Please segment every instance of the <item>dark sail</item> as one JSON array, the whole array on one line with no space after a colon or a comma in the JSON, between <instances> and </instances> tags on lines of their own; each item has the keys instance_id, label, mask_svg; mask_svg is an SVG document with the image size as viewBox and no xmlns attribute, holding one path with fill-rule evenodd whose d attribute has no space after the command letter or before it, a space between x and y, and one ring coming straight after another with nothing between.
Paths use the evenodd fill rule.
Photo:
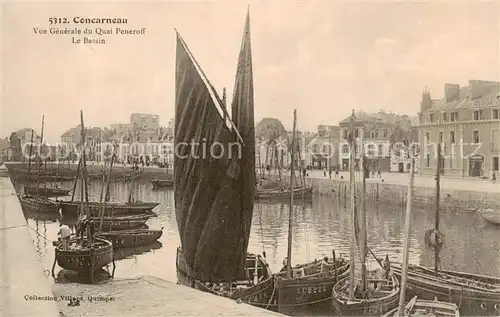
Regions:
<instances>
[{"instance_id":1,"label":"dark sail","mask_svg":"<svg viewBox=\"0 0 500 317\"><path fill-rule=\"evenodd\" d=\"M250 33L250 25L249 12L247 14L243 37L238 62L232 105L232 118L244 142L244 147L242 147L241 168L246 173L241 173L239 185L241 195L241 204L244 216L250 217L243 222L250 225L253 212L253 208L256 178L255 173L255 134L254 111L254 101L253 78ZM245 244L245 250L248 245L248 239ZM250 233L250 227L245 230Z\"/></svg>"},{"instance_id":2,"label":"dark sail","mask_svg":"<svg viewBox=\"0 0 500 317\"><path fill-rule=\"evenodd\" d=\"M238 156L238 149L243 148L242 139L223 107L220 99L190 52L182 38L177 33L176 73L175 126L174 140L175 146L175 184L174 182L176 215L182 248L189 276L196 279L215 282L232 280L242 273L246 256L252 210L241 204L249 198L243 198L241 189L248 187L242 183L253 177L244 174L254 174L254 170L242 170L243 162Z\"/></svg>"}]
</instances>

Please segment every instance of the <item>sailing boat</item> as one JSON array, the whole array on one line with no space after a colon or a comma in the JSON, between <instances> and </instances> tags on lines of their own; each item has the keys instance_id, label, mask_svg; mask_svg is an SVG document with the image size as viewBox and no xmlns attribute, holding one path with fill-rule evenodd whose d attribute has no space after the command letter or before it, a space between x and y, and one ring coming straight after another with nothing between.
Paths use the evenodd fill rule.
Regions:
<instances>
[{"instance_id":1,"label":"sailing boat","mask_svg":"<svg viewBox=\"0 0 500 317\"><path fill-rule=\"evenodd\" d=\"M296 159L295 154L296 150L291 151L291 163L290 167L291 173L289 196L289 220L288 243L288 250L286 262L286 270L274 275L277 280L275 284L275 290L276 296L273 301L272 306L277 308L278 313L293 314L301 312L304 310L309 313L313 310L320 310L325 303L328 308L333 285L341 279L348 275L349 262L342 258L337 259L334 251L333 256L331 260L326 257L321 260L315 260L309 263L297 265L292 268L292 229L294 210L294 200L295 194L293 190L295 177L294 176ZM296 110L294 110L294 115L292 141L292 149L298 149L295 147L296 131Z\"/></svg>"},{"instance_id":2,"label":"sailing boat","mask_svg":"<svg viewBox=\"0 0 500 317\"><path fill-rule=\"evenodd\" d=\"M359 215L360 224L358 228L358 209L356 205L356 194L354 165L356 160L356 143L354 129L354 124L355 120L353 111L350 121L350 130L349 134L350 148L350 160L349 164L350 172L350 193L351 227L352 232L351 239L351 243L349 276L339 281L333 288L332 295L333 309L340 315L366 315L370 316L380 314L386 312L397 305L400 290L398 281L392 274L386 274L386 278L368 278L365 263L365 257L367 249L366 240L366 205L364 201L365 193L365 174L363 171L363 191L361 194L361 200L362 204ZM355 245L359 245L361 265L361 283L360 287L355 285L354 265L355 249ZM361 162L360 166L364 167L364 160L363 153L361 150Z\"/></svg>"},{"instance_id":3,"label":"sailing boat","mask_svg":"<svg viewBox=\"0 0 500 317\"><path fill-rule=\"evenodd\" d=\"M249 15L247 12L246 23L238 63L232 106L231 119L222 101L177 31L175 124L174 145L178 152L174 160L174 189L176 216L181 244L177 251L176 267L179 283L207 292L235 299L241 299L261 303L268 303L272 291L273 283L268 266L260 255L247 253L253 211L255 178L255 143L252 65L250 41ZM218 145L219 151L203 151L203 146L197 146L197 153L191 153L190 143L210 145L210 149Z\"/></svg>"},{"instance_id":4,"label":"sailing boat","mask_svg":"<svg viewBox=\"0 0 500 317\"><path fill-rule=\"evenodd\" d=\"M137 202L129 200L127 203L107 202L104 208L104 213L110 217L114 217L114 225L109 221L104 221L107 223L111 223L110 226L114 229L126 229L138 227L146 222L149 217L155 214L151 211L160 204L159 203L151 202ZM74 190L76 187L77 179L75 179L71 201L60 201L61 211L64 214L76 216L79 211L79 203L74 201ZM102 205L102 203L97 201L88 202L89 213L95 216L100 214ZM108 187L111 176L112 164L114 156L113 155L110 167L110 174L108 177ZM81 157L77 169L77 173L79 173L81 166ZM122 217L125 217L121 223L117 217ZM107 194L109 197L109 187L107 189Z\"/></svg>"},{"instance_id":5,"label":"sailing boat","mask_svg":"<svg viewBox=\"0 0 500 317\"><path fill-rule=\"evenodd\" d=\"M39 196L40 180L40 164L37 158L37 178L35 191L35 195L25 193L19 198L22 209L27 212L59 213L59 208L58 204L51 200L45 197ZM31 180L31 161L33 141L33 132L32 130L30 149L30 153L28 169L28 179ZM43 143L44 119L42 115L42 123L41 134L40 147ZM39 156L36 157L39 158Z\"/></svg>"},{"instance_id":6,"label":"sailing boat","mask_svg":"<svg viewBox=\"0 0 500 317\"><path fill-rule=\"evenodd\" d=\"M432 316L440 316L445 317L452 316L459 317L459 311L457 305L453 303L441 302L436 300L432 301L419 299L415 295L405 306L406 288L409 258L410 240L410 236L411 206L413 195L414 180L415 160L415 156L412 152L409 178L410 178L406 203L405 227L404 234L404 239L402 257L402 262L401 287L399 303L399 307L395 308L382 316L386 317L407 316L419 316L432 314Z\"/></svg>"},{"instance_id":7,"label":"sailing boat","mask_svg":"<svg viewBox=\"0 0 500 317\"><path fill-rule=\"evenodd\" d=\"M435 243L428 242L435 253L435 265L433 270L419 265L411 265L408 269L408 286L409 290L408 295L431 300L436 298L440 300L455 303L459 306L462 314L467 315L497 316L500 312L500 278L474 274L439 269L439 251L443 244L442 235L439 231L440 191L441 159L442 161L441 144L437 144L436 193L436 220L435 228L430 230L426 234L426 241L431 240L430 235L435 234ZM400 267L394 267L393 270L395 275L401 278L402 272Z\"/></svg>"},{"instance_id":8,"label":"sailing boat","mask_svg":"<svg viewBox=\"0 0 500 317\"><path fill-rule=\"evenodd\" d=\"M289 198L292 192L298 199L305 200L311 200L312 198L313 190L312 186L306 186L305 180L302 176L301 170L300 168L299 174L299 178L301 182L301 185L290 188L284 188L281 175L281 165L278 160L278 151L276 146L273 146L274 150L273 158L278 169L279 180L278 184L272 184L267 183L268 186L258 186L256 192L255 198L259 200L285 200ZM295 152L295 151L299 153L299 160L301 163L300 154L300 150L298 150L298 146L291 146L291 152ZM295 174L291 174L290 178L295 178Z\"/></svg>"},{"instance_id":9,"label":"sailing boat","mask_svg":"<svg viewBox=\"0 0 500 317\"><path fill-rule=\"evenodd\" d=\"M55 246L55 258L52 270L52 276L54 277L54 269L56 263L64 269L78 272L84 274L86 278L89 278L90 282L94 283L94 274L103 267L111 263L114 265L113 254L113 244L109 241L92 235L92 230L88 224L86 235L83 239L76 237L71 238L69 244L66 248L63 241L57 242ZM80 215L85 215L89 221L93 218L88 209L87 175L85 157L85 141L83 117L83 112L81 112L81 148L80 190Z\"/></svg>"}]
</instances>

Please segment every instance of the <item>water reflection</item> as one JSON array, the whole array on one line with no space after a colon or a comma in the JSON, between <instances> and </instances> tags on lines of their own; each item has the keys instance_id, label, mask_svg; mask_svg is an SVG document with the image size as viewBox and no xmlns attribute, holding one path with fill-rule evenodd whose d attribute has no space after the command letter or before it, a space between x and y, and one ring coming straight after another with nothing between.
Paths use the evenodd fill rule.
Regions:
<instances>
[{"instance_id":1,"label":"water reflection","mask_svg":"<svg viewBox=\"0 0 500 317\"><path fill-rule=\"evenodd\" d=\"M155 210L159 217L149 219L147 224L151 229L164 227L163 234L155 248L129 254L123 253L117 254L118 259L115 277L132 277L149 274L173 281L177 280L175 268L176 249L179 244L179 238L175 219L173 190L153 191L150 182L144 182L133 185L126 183L111 183L111 200L127 201L131 186L136 186L133 192L136 199L144 201L155 201L161 203ZM292 259L293 263L305 262L325 256L331 256L334 249L337 256L348 256L350 239L349 210L344 207L343 197L314 197L312 205L299 202L293 209ZM441 255L441 268L500 276L500 228L488 226L475 214L442 211L440 227L445 236L445 242ZM268 262L274 272L279 271L287 252L289 207L287 203L256 202L249 246L249 252L261 253L266 252ZM400 261L404 222L404 206L368 205L367 216L368 246L380 259L388 254L392 261ZM426 248L424 241L425 231L434 227L434 216L433 205L425 209L414 210L412 216L410 263L433 266L434 261L432 252ZM49 241L57 239L58 222L36 220L27 216L29 225L33 228L38 228L39 235L32 233L44 268L51 268L54 257L53 247L40 236L46 236ZM99 181L89 183L90 199L99 200L101 185ZM368 255L369 268L376 268L377 264L371 255Z\"/></svg>"}]
</instances>

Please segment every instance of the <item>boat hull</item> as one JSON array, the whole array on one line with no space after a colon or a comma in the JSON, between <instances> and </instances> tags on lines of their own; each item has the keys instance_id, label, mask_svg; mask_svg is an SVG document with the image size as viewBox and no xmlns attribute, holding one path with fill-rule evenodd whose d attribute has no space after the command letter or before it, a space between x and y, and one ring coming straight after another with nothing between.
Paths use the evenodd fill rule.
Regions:
<instances>
[{"instance_id":1,"label":"boat hull","mask_svg":"<svg viewBox=\"0 0 500 317\"><path fill-rule=\"evenodd\" d=\"M107 203L104 208L104 215L114 215L118 216L127 215L135 215L152 213L152 210L160 203L135 203L129 204L111 203ZM60 202L61 208L61 213L66 214L77 216L79 212L80 203L76 202ZM101 209L102 204L98 202L90 202L88 205L89 211L92 215L96 216L100 215Z\"/></svg>"},{"instance_id":2,"label":"boat hull","mask_svg":"<svg viewBox=\"0 0 500 317\"><path fill-rule=\"evenodd\" d=\"M20 202L22 208L24 212L31 213L36 212L50 214L59 214L59 205L56 203L50 200L38 197L27 196L23 196L19 198Z\"/></svg>"},{"instance_id":3,"label":"boat hull","mask_svg":"<svg viewBox=\"0 0 500 317\"><path fill-rule=\"evenodd\" d=\"M152 186L153 184L153 189L168 188L173 188L174 184L174 183L173 179L158 179L154 180L151 180Z\"/></svg>"},{"instance_id":4,"label":"boat hull","mask_svg":"<svg viewBox=\"0 0 500 317\"><path fill-rule=\"evenodd\" d=\"M442 316L453 317L459 317L460 315L459 310L456 304L439 301L431 300L423 300L417 299L409 312L410 317L413 313L417 317L418 310L424 310L425 312L435 314L432 316L436 316L440 317ZM394 309L386 313L382 317L398 317L398 308L394 308Z\"/></svg>"},{"instance_id":5,"label":"boat hull","mask_svg":"<svg viewBox=\"0 0 500 317\"><path fill-rule=\"evenodd\" d=\"M276 274L277 280L277 297L276 306L278 312L288 315L292 315L305 313L309 314L313 312L323 313L330 310L331 306L330 300L333 286L340 280L346 277L349 271L349 264L342 260L337 262L337 268L333 267L334 268L324 272L306 276L302 278L295 278L287 279L285 273L280 273ZM310 266L315 264L306 264Z\"/></svg>"},{"instance_id":6,"label":"boat hull","mask_svg":"<svg viewBox=\"0 0 500 317\"><path fill-rule=\"evenodd\" d=\"M378 316L398 306L400 290L398 281L395 276L390 276L392 289L385 294L366 300L357 300L357 299L350 301L347 297L343 295L341 289L343 285L347 285L349 276L341 280L333 287L332 295L333 310L338 314L342 316Z\"/></svg>"},{"instance_id":7,"label":"boat hull","mask_svg":"<svg viewBox=\"0 0 500 317\"><path fill-rule=\"evenodd\" d=\"M38 193L39 196L48 197L56 197L65 196L69 194L70 190L66 189L52 188L45 188L43 187L38 189ZM36 195L37 193L37 192L36 188L32 187L24 187L24 193L30 195Z\"/></svg>"},{"instance_id":8,"label":"boat hull","mask_svg":"<svg viewBox=\"0 0 500 317\"><path fill-rule=\"evenodd\" d=\"M487 209L485 210L480 210L479 212L483 219L484 219L490 223L497 225L500 225L500 211L496 211L492 209Z\"/></svg>"},{"instance_id":9,"label":"boat hull","mask_svg":"<svg viewBox=\"0 0 500 317\"><path fill-rule=\"evenodd\" d=\"M462 316L469 315L496 316L500 315L500 278L490 277L464 273L449 271L439 271L450 277L449 279L434 276L433 271L424 267L418 266L410 266L408 270L407 279L407 299L417 295L419 299L432 300L436 298L440 301L454 303L460 308L460 312ZM496 290L483 290L471 288L467 283L474 283L474 281L496 285ZM400 280L401 276L401 272L400 268L394 268L394 273ZM470 282L460 284L459 280L453 281L452 278L465 279L470 280Z\"/></svg>"},{"instance_id":10,"label":"boat hull","mask_svg":"<svg viewBox=\"0 0 500 317\"><path fill-rule=\"evenodd\" d=\"M259 189L256 191L255 200L284 200L290 198L290 190L288 189L280 190L282 189L273 189L269 190ZM295 199L299 200L304 199L312 199L313 193L313 187L307 187L305 188L295 188L293 191Z\"/></svg>"},{"instance_id":11,"label":"boat hull","mask_svg":"<svg viewBox=\"0 0 500 317\"><path fill-rule=\"evenodd\" d=\"M115 217L103 217L102 221L102 225L101 229L106 231L117 230L123 230L134 229L139 227L145 224L149 218L149 216L117 216ZM96 229L99 229L101 221L101 219L97 218L95 220Z\"/></svg>"},{"instance_id":12,"label":"boat hull","mask_svg":"<svg viewBox=\"0 0 500 317\"><path fill-rule=\"evenodd\" d=\"M139 246L143 246L152 244L158 240L162 235L162 230L136 229L135 230L117 231L105 232L100 235L104 238L112 242L115 249L126 248L134 248Z\"/></svg>"},{"instance_id":13,"label":"boat hull","mask_svg":"<svg viewBox=\"0 0 500 317\"><path fill-rule=\"evenodd\" d=\"M214 295L221 296L240 301L262 308L269 308L273 296L274 282L274 278L269 274L267 265L260 261L260 263L266 272L264 272L266 276L257 284L239 289L233 292L229 292L224 294L216 291L208 285L209 283L204 282L191 278L187 272L189 271L187 266L181 249L177 247L176 267L177 271L178 283L204 292L210 293ZM250 258L255 255L247 254L247 264ZM251 270L250 265L246 268Z\"/></svg>"},{"instance_id":14,"label":"boat hull","mask_svg":"<svg viewBox=\"0 0 500 317\"><path fill-rule=\"evenodd\" d=\"M81 273L88 277L92 282L94 273L103 267L109 264L113 261L113 247L111 242L104 239L96 238L95 240L99 243L97 247L90 249L91 248L80 250L73 249L67 250L63 250L61 241L56 245L55 252L56 261L59 266L64 269ZM69 242L72 243L78 244L80 240L74 238Z\"/></svg>"}]
</instances>

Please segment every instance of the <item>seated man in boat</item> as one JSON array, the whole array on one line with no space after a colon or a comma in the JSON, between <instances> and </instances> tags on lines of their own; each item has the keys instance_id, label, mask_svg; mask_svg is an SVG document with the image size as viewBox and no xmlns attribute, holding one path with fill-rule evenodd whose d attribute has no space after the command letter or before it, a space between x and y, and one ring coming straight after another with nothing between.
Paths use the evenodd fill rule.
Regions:
<instances>
[{"instance_id":1,"label":"seated man in boat","mask_svg":"<svg viewBox=\"0 0 500 317\"><path fill-rule=\"evenodd\" d=\"M287 267L288 259L286 256L283 261L283 266L281 270L279 271L281 272L285 272L287 271Z\"/></svg>"},{"instance_id":2,"label":"seated man in boat","mask_svg":"<svg viewBox=\"0 0 500 317\"><path fill-rule=\"evenodd\" d=\"M390 275L391 267L390 261L388 257L388 255L387 254L384 263L385 278L388 279L390 279Z\"/></svg>"},{"instance_id":3,"label":"seated man in boat","mask_svg":"<svg viewBox=\"0 0 500 317\"><path fill-rule=\"evenodd\" d=\"M69 244L71 232L70 228L67 225L60 223L60 228L57 234L61 236L62 244L62 249L64 250L68 250L69 248Z\"/></svg>"}]
</instances>

